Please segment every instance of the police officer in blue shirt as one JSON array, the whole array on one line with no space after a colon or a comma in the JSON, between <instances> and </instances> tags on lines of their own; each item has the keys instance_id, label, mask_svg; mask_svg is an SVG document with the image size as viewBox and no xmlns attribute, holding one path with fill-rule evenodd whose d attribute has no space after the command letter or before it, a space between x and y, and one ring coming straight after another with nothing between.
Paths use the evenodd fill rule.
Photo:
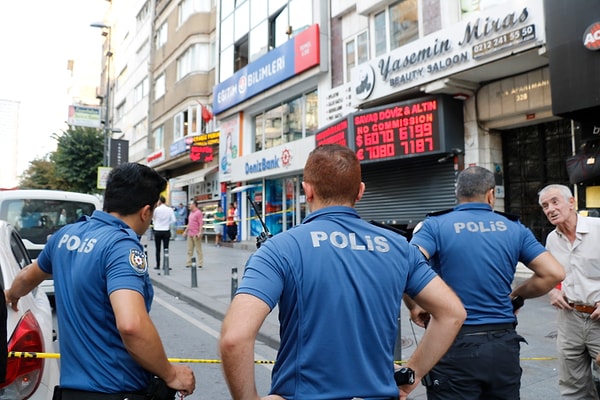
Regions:
<instances>
[{"instance_id":1,"label":"police officer in blue shirt","mask_svg":"<svg viewBox=\"0 0 600 400\"><path fill-rule=\"evenodd\" d=\"M242 281L223 322L220 344L224 373L233 399L258 398L254 377L254 342L261 325L272 309L278 304L281 327L281 343L273 372L270 395L263 399L393 399L404 398L447 349L453 340L465 316L465 312L457 297L429 267L421 253L398 234L362 221L353 207L363 194L365 186L361 181L360 163L352 150L340 145L323 145L312 151L305 165L303 187L311 212L301 224L266 241L248 261ZM393 353L403 292L407 291L432 312L430 327L408 363L394 375Z\"/></svg>"},{"instance_id":2,"label":"police officer in blue shirt","mask_svg":"<svg viewBox=\"0 0 600 400\"><path fill-rule=\"evenodd\" d=\"M430 259L433 268L461 299L467 312L467 318L451 348L426 377L427 395L429 400L519 399L520 380L522 371L519 364L520 344L524 339L515 332L516 318L511 298L516 304L523 299L537 297L546 293L564 278L564 270L558 262L535 238L531 231L519 222L518 218L493 211L495 199L495 177L491 171L475 165L464 170L458 175L456 192L459 203L454 209L431 214L414 234L411 243L419 247L425 256ZM533 275L513 291L511 286L518 262L522 262L533 271ZM427 318L426 307L419 307L409 299L405 299L413 320L422 326L426 326Z\"/></svg>"},{"instance_id":3,"label":"police officer in blue shirt","mask_svg":"<svg viewBox=\"0 0 600 400\"><path fill-rule=\"evenodd\" d=\"M172 364L168 361L158 333L148 314L154 293L148 273L147 261L139 237L149 228L160 193L166 188L166 181L154 170L141 164L127 163L112 169L108 179L104 199L104 211L96 210L89 219L65 226L52 236L37 260L23 269L16 278L12 287L5 291L7 303L16 309L18 300L44 280L52 276L54 280L57 318L61 339L61 366L60 387L55 392L55 397L64 400L94 399L99 400L127 399L134 400L146 400L153 375L162 379L168 387L178 390L184 394L191 394L196 386L192 370L187 366Z\"/></svg>"}]
</instances>

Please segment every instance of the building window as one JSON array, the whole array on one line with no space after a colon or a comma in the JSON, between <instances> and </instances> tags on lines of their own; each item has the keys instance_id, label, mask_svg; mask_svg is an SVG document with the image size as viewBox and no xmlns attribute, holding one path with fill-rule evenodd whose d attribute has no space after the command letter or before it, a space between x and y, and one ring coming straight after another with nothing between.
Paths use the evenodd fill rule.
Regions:
<instances>
[{"instance_id":1,"label":"building window","mask_svg":"<svg viewBox=\"0 0 600 400\"><path fill-rule=\"evenodd\" d=\"M208 72L210 68L210 45L207 43L198 43L191 46L177 61L177 82L190 73L201 72Z\"/></svg>"},{"instance_id":2,"label":"building window","mask_svg":"<svg viewBox=\"0 0 600 400\"><path fill-rule=\"evenodd\" d=\"M246 35L235 44L234 51L234 72L240 70L248 64L248 35Z\"/></svg>"},{"instance_id":3,"label":"building window","mask_svg":"<svg viewBox=\"0 0 600 400\"><path fill-rule=\"evenodd\" d=\"M154 100L157 100L164 96L166 92L166 82L164 73L163 73L156 79L154 87Z\"/></svg>"},{"instance_id":4,"label":"building window","mask_svg":"<svg viewBox=\"0 0 600 400\"><path fill-rule=\"evenodd\" d=\"M153 139L154 149L155 151L162 148L163 146L163 141L164 135L163 126L159 127L153 131Z\"/></svg>"},{"instance_id":5,"label":"building window","mask_svg":"<svg viewBox=\"0 0 600 400\"><path fill-rule=\"evenodd\" d=\"M374 15L373 20L374 29L375 55L378 56L418 39L418 9L417 0L402 0L391 5L383 11Z\"/></svg>"},{"instance_id":6,"label":"building window","mask_svg":"<svg viewBox=\"0 0 600 400\"><path fill-rule=\"evenodd\" d=\"M361 64L369 60L368 51L369 44L367 31L364 31L353 38L346 43L346 76L347 82L351 82L351 72L353 68L357 65Z\"/></svg>"},{"instance_id":7,"label":"building window","mask_svg":"<svg viewBox=\"0 0 600 400\"><path fill-rule=\"evenodd\" d=\"M155 40L155 45L156 49L158 49L162 47L167 41L168 35L168 23L164 22L158 29L156 33Z\"/></svg>"},{"instance_id":8,"label":"building window","mask_svg":"<svg viewBox=\"0 0 600 400\"><path fill-rule=\"evenodd\" d=\"M417 0L404 0L394 4L389 7L390 37L390 49L392 50L406 44L418 39L418 13Z\"/></svg>"},{"instance_id":9,"label":"building window","mask_svg":"<svg viewBox=\"0 0 600 400\"><path fill-rule=\"evenodd\" d=\"M311 92L283 103L255 116L254 121L255 151L259 151L298 140L308 136L314 135L318 127L318 101L317 90Z\"/></svg>"},{"instance_id":10,"label":"building window","mask_svg":"<svg viewBox=\"0 0 600 400\"><path fill-rule=\"evenodd\" d=\"M134 88L134 104L136 104L140 102L147 94L148 86L148 82L147 78L143 80Z\"/></svg>"},{"instance_id":11,"label":"building window","mask_svg":"<svg viewBox=\"0 0 600 400\"><path fill-rule=\"evenodd\" d=\"M189 135L196 135L202 133L201 114L201 109L199 104L192 105L176 115L174 119L174 140L176 140Z\"/></svg>"},{"instance_id":12,"label":"building window","mask_svg":"<svg viewBox=\"0 0 600 400\"><path fill-rule=\"evenodd\" d=\"M115 109L115 113L114 117L115 121L118 121L122 119L124 115L125 106L126 102L124 101L118 105Z\"/></svg>"},{"instance_id":13,"label":"building window","mask_svg":"<svg viewBox=\"0 0 600 400\"><path fill-rule=\"evenodd\" d=\"M224 81L249 62L253 62L266 53L284 44L290 39L313 24L313 2L308 2L304 0L221 0L220 42L218 47L220 59L218 75L219 82Z\"/></svg>"},{"instance_id":14,"label":"building window","mask_svg":"<svg viewBox=\"0 0 600 400\"><path fill-rule=\"evenodd\" d=\"M206 12L211 12L211 0L182 0L179 4L179 27L189 18L195 13Z\"/></svg>"},{"instance_id":15,"label":"building window","mask_svg":"<svg viewBox=\"0 0 600 400\"><path fill-rule=\"evenodd\" d=\"M150 9L149 1L146 1L138 13L136 17L136 21L139 29L149 15Z\"/></svg>"}]
</instances>

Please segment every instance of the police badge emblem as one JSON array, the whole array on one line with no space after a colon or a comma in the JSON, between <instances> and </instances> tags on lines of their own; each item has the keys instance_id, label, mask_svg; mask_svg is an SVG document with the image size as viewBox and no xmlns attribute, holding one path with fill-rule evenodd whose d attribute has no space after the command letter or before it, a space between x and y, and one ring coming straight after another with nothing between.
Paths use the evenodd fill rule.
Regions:
<instances>
[{"instance_id":1,"label":"police badge emblem","mask_svg":"<svg viewBox=\"0 0 600 400\"><path fill-rule=\"evenodd\" d=\"M142 274L146 272L147 268L146 256L143 252L138 249L130 249L129 260L131 266L137 273Z\"/></svg>"}]
</instances>

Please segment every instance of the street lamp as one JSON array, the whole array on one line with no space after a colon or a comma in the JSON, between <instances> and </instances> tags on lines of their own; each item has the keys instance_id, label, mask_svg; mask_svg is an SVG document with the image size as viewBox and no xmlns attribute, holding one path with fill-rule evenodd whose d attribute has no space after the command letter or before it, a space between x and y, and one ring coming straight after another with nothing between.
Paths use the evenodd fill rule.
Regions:
<instances>
[{"instance_id":1,"label":"street lamp","mask_svg":"<svg viewBox=\"0 0 600 400\"><path fill-rule=\"evenodd\" d=\"M102 29L102 34L105 38L107 51L103 56L105 63L106 85L105 96L98 96L102 105L104 105L103 136L104 147L103 150L103 166L109 166L110 142L110 138L112 137L112 133L118 130L113 130L110 125L110 64L113 54L111 48L111 42L112 38L111 31L111 26L105 24L100 22L90 24L91 27Z\"/></svg>"}]
</instances>

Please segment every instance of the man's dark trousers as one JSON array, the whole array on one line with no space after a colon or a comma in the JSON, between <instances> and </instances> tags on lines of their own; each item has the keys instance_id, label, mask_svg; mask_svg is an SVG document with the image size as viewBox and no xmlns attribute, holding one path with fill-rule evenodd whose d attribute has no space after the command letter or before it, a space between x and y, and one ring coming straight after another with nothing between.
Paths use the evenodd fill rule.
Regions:
<instances>
[{"instance_id":1,"label":"man's dark trousers","mask_svg":"<svg viewBox=\"0 0 600 400\"><path fill-rule=\"evenodd\" d=\"M161 243L164 249L169 249L169 244L171 233L170 235L170 230L162 231L154 230L155 249L156 259L156 264L155 268L158 269L160 268L161 252Z\"/></svg>"}]
</instances>

